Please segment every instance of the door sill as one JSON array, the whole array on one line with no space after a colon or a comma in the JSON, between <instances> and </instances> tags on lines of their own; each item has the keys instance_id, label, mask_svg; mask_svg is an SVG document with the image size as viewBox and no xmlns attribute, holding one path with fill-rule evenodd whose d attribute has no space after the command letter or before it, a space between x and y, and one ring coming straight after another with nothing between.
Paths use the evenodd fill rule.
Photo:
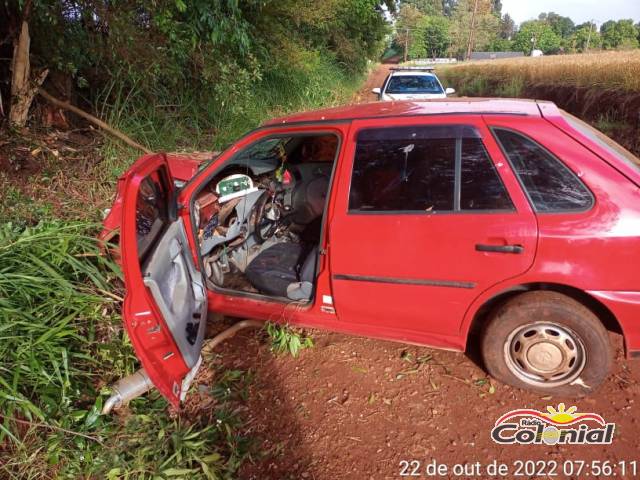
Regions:
<instances>
[{"instance_id":1,"label":"door sill","mask_svg":"<svg viewBox=\"0 0 640 480\"><path fill-rule=\"evenodd\" d=\"M249 292L245 292L238 290L227 289L215 286L211 287L208 281L207 290L210 292L222 295L244 298L247 298L255 300L281 304L291 304L295 303L306 309L311 308L315 299L315 286L314 289L314 293L310 299L302 301L298 300L292 300L286 297L271 296L258 293Z\"/></svg>"}]
</instances>

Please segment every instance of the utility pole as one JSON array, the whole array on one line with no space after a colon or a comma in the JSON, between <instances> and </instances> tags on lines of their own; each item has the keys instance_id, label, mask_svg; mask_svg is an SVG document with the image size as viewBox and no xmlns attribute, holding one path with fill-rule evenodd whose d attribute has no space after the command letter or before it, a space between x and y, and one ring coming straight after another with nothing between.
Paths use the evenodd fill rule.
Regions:
<instances>
[{"instance_id":1,"label":"utility pole","mask_svg":"<svg viewBox=\"0 0 640 480\"><path fill-rule=\"evenodd\" d=\"M585 51L585 53L587 53L589 49L590 44L590 40L593 28L595 23L594 20L591 20L590 25L590 27L587 40Z\"/></svg>"},{"instance_id":2,"label":"utility pole","mask_svg":"<svg viewBox=\"0 0 640 480\"><path fill-rule=\"evenodd\" d=\"M474 7L472 15L469 35L468 42L466 60L470 60L473 47L475 32L475 23L479 0L475 0Z\"/></svg>"}]
</instances>

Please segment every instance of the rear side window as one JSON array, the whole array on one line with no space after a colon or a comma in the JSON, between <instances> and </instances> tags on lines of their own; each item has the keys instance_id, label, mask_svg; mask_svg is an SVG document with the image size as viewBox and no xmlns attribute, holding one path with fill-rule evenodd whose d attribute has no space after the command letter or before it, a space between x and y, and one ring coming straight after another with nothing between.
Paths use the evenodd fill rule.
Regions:
<instances>
[{"instance_id":1,"label":"rear side window","mask_svg":"<svg viewBox=\"0 0 640 480\"><path fill-rule=\"evenodd\" d=\"M349 211L376 212L394 211L399 212L447 212L465 210L495 210L512 209L512 203L475 129L465 126L416 126L370 129L359 132L357 142L349 201Z\"/></svg>"},{"instance_id":2,"label":"rear side window","mask_svg":"<svg viewBox=\"0 0 640 480\"><path fill-rule=\"evenodd\" d=\"M168 203L166 194L167 190L166 181L158 170L143 179L141 183L138 192L136 207L136 230L138 251L139 259L142 260L168 223Z\"/></svg>"},{"instance_id":3,"label":"rear side window","mask_svg":"<svg viewBox=\"0 0 640 480\"><path fill-rule=\"evenodd\" d=\"M577 176L557 158L541 146L529 138L510 130L497 128L493 130L520 181L536 212L546 213L568 211L579 211L589 209L593 203L592 194Z\"/></svg>"}]
</instances>

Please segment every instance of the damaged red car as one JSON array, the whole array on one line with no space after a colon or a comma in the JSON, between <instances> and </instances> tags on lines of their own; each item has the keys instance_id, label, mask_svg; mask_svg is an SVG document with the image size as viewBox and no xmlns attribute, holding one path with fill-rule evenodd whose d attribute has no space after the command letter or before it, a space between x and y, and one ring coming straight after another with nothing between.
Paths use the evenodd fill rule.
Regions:
<instances>
[{"instance_id":1,"label":"damaged red car","mask_svg":"<svg viewBox=\"0 0 640 480\"><path fill-rule=\"evenodd\" d=\"M608 329L623 334L628 357L640 356L640 171L637 158L603 135L550 103L523 100L451 99L434 101L375 103L317 111L276 119L251 132L211 161L158 154L144 155L120 178L117 199L106 221L103 236L118 235L126 288L123 316L127 330L144 369L132 386L140 391L150 380L171 403L178 406L198 368L206 323L210 312L255 320L282 319L291 324L460 351L478 350L488 372L501 382L546 393L572 396L591 392L606 378L613 358Z\"/></svg>"}]
</instances>

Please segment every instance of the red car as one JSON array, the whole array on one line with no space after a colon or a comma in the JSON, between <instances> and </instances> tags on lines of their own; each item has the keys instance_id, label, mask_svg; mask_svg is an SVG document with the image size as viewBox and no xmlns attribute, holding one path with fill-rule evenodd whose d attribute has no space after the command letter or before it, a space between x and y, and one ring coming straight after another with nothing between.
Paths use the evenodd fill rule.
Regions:
<instances>
[{"instance_id":1,"label":"red car","mask_svg":"<svg viewBox=\"0 0 640 480\"><path fill-rule=\"evenodd\" d=\"M608 138L550 103L520 100L450 99L433 101L375 103L317 111L274 120L251 132L207 164L154 153L141 158L121 177L117 201L107 221L108 230L120 229L120 248L127 292L123 310L126 327L147 376L170 402L180 404L198 367L208 311L260 320L276 319L299 325L460 351L478 347L489 374L506 383L546 393L573 395L591 392L605 379L613 359L607 329L623 333L628 357L640 356L640 171L638 159Z\"/></svg>"}]
</instances>

